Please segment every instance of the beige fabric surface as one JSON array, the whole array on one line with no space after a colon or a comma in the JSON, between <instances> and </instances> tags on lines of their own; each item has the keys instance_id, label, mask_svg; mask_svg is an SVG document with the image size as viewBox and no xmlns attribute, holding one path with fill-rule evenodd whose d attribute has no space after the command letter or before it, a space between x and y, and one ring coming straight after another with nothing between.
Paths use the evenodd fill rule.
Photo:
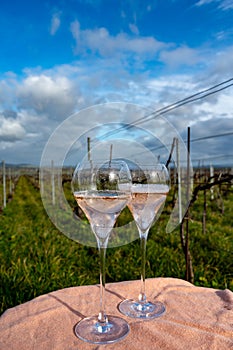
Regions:
<instances>
[{"instance_id":1,"label":"beige fabric surface","mask_svg":"<svg viewBox=\"0 0 233 350\"><path fill-rule=\"evenodd\" d=\"M129 318L120 314L117 307L120 301L126 298L137 298L140 286L140 281L135 281L106 284L106 308L107 314L117 315L127 319L130 325L130 332L125 339L113 344L103 345L95 345L83 342L75 336L73 330L76 323L85 316L91 316L98 313L99 301L99 286L95 285L69 288L56 291L36 298L31 301L7 310L0 318L0 350L57 350L98 349L137 350L141 349L186 350L200 349L207 350L218 350L233 349L233 292L227 290L219 290L194 286L184 280L169 278L155 278L146 280L147 299L152 300L156 298L166 304L166 314L154 320L146 321Z\"/></svg>"}]
</instances>

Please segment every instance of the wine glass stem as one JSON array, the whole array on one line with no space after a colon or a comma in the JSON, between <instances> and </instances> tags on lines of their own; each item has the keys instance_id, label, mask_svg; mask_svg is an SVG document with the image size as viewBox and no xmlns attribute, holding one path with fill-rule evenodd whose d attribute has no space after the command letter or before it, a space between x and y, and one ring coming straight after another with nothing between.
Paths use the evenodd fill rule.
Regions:
<instances>
[{"instance_id":1,"label":"wine glass stem","mask_svg":"<svg viewBox=\"0 0 233 350\"><path fill-rule=\"evenodd\" d=\"M99 245L100 264L100 309L98 317L98 321L102 323L104 323L108 322L107 315L106 317L105 310L105 264L106 250L106 246L104 245Z\"/></svg>"},{"instance_id":2,"label":"wine glass stem","mask_svg":"<svg viewBox=\"0 0 233 350\"><path fill-rule=\"evenodd\" d=\"M145 283L145 271L146 253L147 236L147 232L146 234L141 234L140 236L141 254L141 288L139 296L139 301L143 303L146 302L146 298Z\"/></svg>"}]
</instances>

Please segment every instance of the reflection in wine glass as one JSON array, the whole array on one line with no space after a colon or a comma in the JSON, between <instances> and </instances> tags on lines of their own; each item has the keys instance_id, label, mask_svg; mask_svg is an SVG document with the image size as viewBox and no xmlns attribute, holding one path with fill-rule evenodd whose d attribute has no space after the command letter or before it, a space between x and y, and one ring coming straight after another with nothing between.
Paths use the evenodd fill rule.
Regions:
<instances>
[{"instance_id":1,"label":"reflection in wine glass","mask_svg":"<svg viewBox=\"0 0 233 350\"><path fill-rule=\"evenodd\" d=\"M105 162L97 162L91 160L84 161L77 166L74 173L72 181L72 188L74 196L78 204L84 212L89 221L96 238L100 256L100 310L98 316L89 317L82 320L75 326L75 334L81 339L90 343L103 344L115 342L125 337L129 331L129 324L123 319L116 316L107 316L105 312L105 257L109 236L119 214L128 203L131 195L130 191L131 179L130 172L126 163L118 160L113 160Z\"/></svg>"},{"instance_id":2,"label":"reflection in wine glass","mask_svg":"<svg viewBox=\"0 0 233 350\"><path fill-rule=\"evenodd\" d=\"M119 310L126 315L135 318L149 319L161 316L165 311L165 305L158 301L150 302L146 299L145 286L145 270L146 248L146 244L149 230L154 220L158 218L158 213L160 213L165 202L169 187L168 183L169 177L166 167L162 164L158 164L153 166L140 166L140 169L133 167L135 166L130 167L132 178L132 196L128 206L133 216L139 232L141 247L141 288L138 299L137 301L131 300L125 300L119 304Z\"/></svg>"}]
</instances>

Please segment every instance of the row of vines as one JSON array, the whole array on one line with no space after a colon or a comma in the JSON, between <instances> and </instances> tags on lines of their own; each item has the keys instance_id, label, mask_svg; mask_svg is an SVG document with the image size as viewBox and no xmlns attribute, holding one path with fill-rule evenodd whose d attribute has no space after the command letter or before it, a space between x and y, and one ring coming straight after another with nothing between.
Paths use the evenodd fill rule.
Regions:
<instances>
[{"instance_id":1,"label":"row of vines","mask_svg":"<svg viewBox=\"0 0 233 350\"><path fill-rule=\"evenodd\" d=\"M96 248L84 246L69 239L57 230L48 217L43 207L40 195L38 168L14 168L10 170L6 166L6 206L3 205L3 190L2 173L0 173L0 272L0 312L40 295L54 290L71 286L93 284L98 283L99 276L98 253ZM193 193L188 210L181 225L168 235L165 231L168 216L172 211L176 197L176 184L173 183L162 214L159 219L151 229L148 240L147 251L146 274L147 278L159 276L186 279L197 285L208 287L233 289L233 176L230 168L212 170L205 168L195 169ZM107 255L106 278L108 282L137 279L140 277L140 248L139 239L122 247L108 249ZM70 182L72 170L68 168L63 175L64 190L75 209L75 202L70 199ZM128 220L126 213L122 220Z\"/></svg>"}]
</instances>

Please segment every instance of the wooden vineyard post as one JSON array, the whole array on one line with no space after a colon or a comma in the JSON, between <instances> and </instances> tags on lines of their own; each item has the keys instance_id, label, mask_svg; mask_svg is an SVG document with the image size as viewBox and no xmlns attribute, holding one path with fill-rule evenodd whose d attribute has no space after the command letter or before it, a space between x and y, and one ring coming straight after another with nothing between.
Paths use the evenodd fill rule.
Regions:
<instances>
[{"instance_id":1,"label":"wooden vineyard post","mask_svg":"<svg viewBox=\"0 0 233 350\"><path fill-rule=\"evenodd\" d=\"M55 205L55 183L54 168L54 163L52 159L51 164L51 168L52 172L51 177L52 175L51 179L52 193L52 204Z\"/></svg>"},{"instance_id":2,"label":"wooden vineyard post","mask_svg":"<svg viewBox=\"0 0 233 350\"><path fill-rule=\"evenodd\" d=\"M44 194L44 172L43 174L44 170L43 166L41 166L40 171L40 183L39 183L41 195L42 197Z\"/></svg>"},{"instance_id":3,"label":"wooden vineyard post","mask_svg":"<svg viewBox=\"0 0 233 350\"><path fill-rule=\"evenodd\" d=\"M87 143L88 157L88 161L91 161L91 143L90 145L91 141L90 137L87 137Z\"/></svg>"},{"instance_id":4,"label":"wooden vineyard post","mask_svg":"<svg viewBox=\"0 0 233 350\"><path fill-rule=\"evenodd\" d=\"M88 160L90 163L91 167L93 167L92 159L91 154L91 138L89 137L87 137L87 146L88 156Z\"/></svg>"},{"instance_id":5,"label":"wooden vineyard post","mask_svg":"<svg viewBox=\"0 0 233 350\"><path fill-rule=\"evenodd\" d=\"M180 226L180 234L182 247L185 255L186 266L185 277L186 280L192 283L194 283L194 275L193 271L191 254L189 250L189 207L188 207L184 217ZM189 198L190 186L190 127L188 127L188 144L187 165L187 198ZM184 235L184 231L185 229L186 233Z\"/></svg>"},{"instance_id":6,"label":"wooden vineyard post","mask_svg":"<svg viewBox=\"0 0 233 350\"><path fill-rule=\"evenodd\" d=\"M177 137L176 140L176 151L177 167L177 171L178 189L178 198L179 216L179 222L183 221L182 220L183 215L182 212L181 194L182 193L181 184L181 175L180 162L180 158L179 141Z\"/></svg>"},{"instance_id":7,"label":"wooden vineyard post","mask_svg":"<svg viewBox=\"0 0 233 350\"><path fill-rule=\"evenodd\" d=\"M111 166L112 158L113 146L111 143L110 148L110 155L109 166Z\"/></svg>"},{"instance_id":8,"label":"wooden vineyard post","mask_svg":"<svg viewBox=\"0 0 233 350\"><path fill-rule=\"evenodd\" d=\"M3 159L2 163L2 167L3 181L3 208L7 207L6 206L6 171L5 166L5 162Z\"/></svg>"},{"instance_id":9,"label":"wooden vineyard post","mask_svg":"<svg viewBox=\"0 0 233 350\"><path fill-rule=\"evenodd\" d=\"M8 170L9 180L9 193L11 196L13 191L12 188L12 174L10 166Z\"/></svg>"},{"instance_id":10,"label":"wooden vineyard post","mask_svg":"<svg viewBox=\"0 0 233 350\"><path fill-rule=\"evenodd\" d=\"M204 189L204 201L203 212L202 227L203 234L207 233L206 232L206 218L207 204L207 200L206 189Z\"/></svg>"},{"instance_id":11,"label":"wooden vineyard post","mask_svg":"<svg viewBox=\"0 0 233 350\"><path fill-rule=\"evenodd\" d=\"M214 168L211 164L210 166L210 181L213 182L214 182ZM211 200L214 200L214 187L215 186L211 187L210 191L211 193Z\"/></svg>"},{"instance_id":12,"label":"wooden vineyard post","mask_svg":"<svg viewBox=\"0 0 233 350\"><path fill-rule=\"evenodd\" d=\"M187 280L192 283L194 282L194 275L193 271L191 255L189 249L189 207L188 207L186 215L186 280ZM187 186L187 198L189 198L190 186L190 127L188 127L188 145L187 164L187 177L188 181Z\"/></svg>"},{"instance_id":13,"label":"wooden vineyard post","mask_svg":"<svg viewBox=\"0 0 233 350\"><path fill-rule=\"evenodd\" d=\"M203 209L202 226L202 230L203 234L206 234L206 223L207 207L207 191L208 190L204 189L203 194L203 201L204 201L203 205ZM208 181L208 175L205 169L204 183L205 185ZM211 167L210 169L210 175L211 173Z\"/></svg>"}]
</instances>

